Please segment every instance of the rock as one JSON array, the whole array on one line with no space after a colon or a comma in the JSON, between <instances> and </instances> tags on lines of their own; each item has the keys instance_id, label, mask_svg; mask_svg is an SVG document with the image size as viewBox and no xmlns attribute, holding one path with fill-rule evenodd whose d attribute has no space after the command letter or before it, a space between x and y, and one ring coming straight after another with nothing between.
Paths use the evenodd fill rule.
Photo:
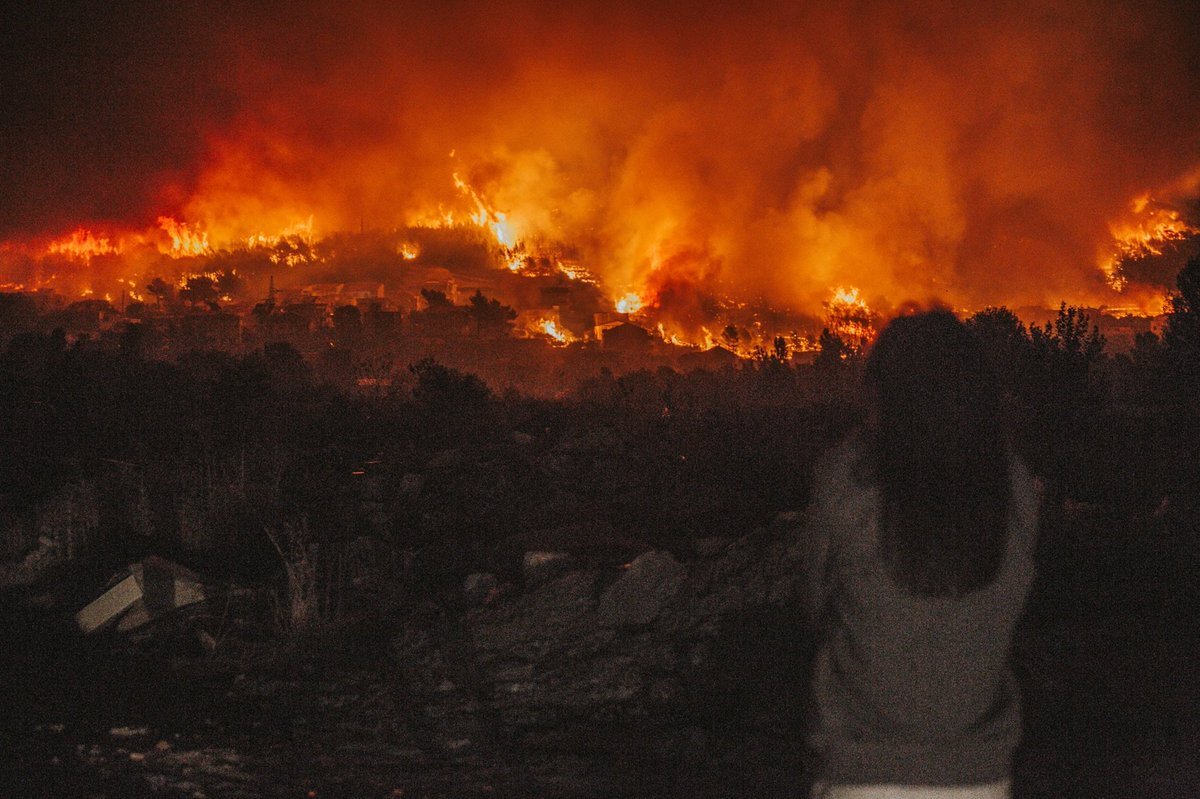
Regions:
<instances>
[{"instance_id":1,"label":"rock","mask_svg":"<svg viewBox=\"0 0 1200 799\"><path fill-rule=\"evenodd\" d=\"M485 572L469 574L465 579L463 585L463 599L468 607L477 607L486 603L491 596L498 590L498 581L495 575Z\"/></svg>"},{"instance_id":2,"label":"rock","mask_svg":"<svg viewBox=\"0 0 1200 799\"><path fill-rule=\"evenodd\" d=\"M527 587L541 585L571 570L575 564L575 560L572 555L562 552L530 551L524 553L522 561L522 573Z\"/></svg>"},{"instance_id":3,"label":"rock","mask_svg":"<svg viewBox=\"0 0 1200 799\"><path fill-rule=\"evenodd\" d=\"M676 596L686 576L686 570L669 552L654 550L638 556L619 579L602 592L597 610L598 621L609 626L644 626L657 618L665 605Z\"/></svg>"}]
</instances>

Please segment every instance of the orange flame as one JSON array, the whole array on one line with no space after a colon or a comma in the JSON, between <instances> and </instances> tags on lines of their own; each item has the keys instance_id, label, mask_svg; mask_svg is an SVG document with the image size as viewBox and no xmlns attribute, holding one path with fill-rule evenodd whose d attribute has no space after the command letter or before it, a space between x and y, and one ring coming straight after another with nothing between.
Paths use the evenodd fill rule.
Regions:
<instances>
[{"instance_id":1,"label":"orange flame","mask_svg":"<svg viewBox=\"0 0 1200 799\"><path fill-rule=\"evenodd\" d=\"M539 332L549 337L559 344L564 345L577 340L570 332L560 327L556 321L551 319L541 319L534 323L534 329Z\"/></svg>"},{"instance_id":2,"label":"orange flame","mask_svg":"<svg viewBox=\"0 0 1200 799\"><path fill-rule=\"evenodd\" d=\"M1130 203L1130 215L1121 221L1108 224L1112 239L1111 250L1101 255L1099 265L1109 285L1117 291L1124 291L1128 281L1121 271L1122 263L1164 254L1168 247L1200 232L1182 219L1180 213L1174 209L1157 204L1148 192L1134 198Z\"/></svg>"},{"instance_id":3,"label":"orange flame","mask_svg":"<svg viewBox=\"0 0 1200 799\"><path fill-rule=\"evenodd\" d=\"M64 255L86 261L97 255L119 254L120 250L119 245L112 243L109 238L95 234L83 227L79 227L67 236L51 242L47 249L47 253Z\"/></svg>"},{"instance_id":4,"label":"orange flame","mask_svg":"<svg viewBox=\"0 0 1200 799\"><path fill-rule=\"evenodd\" d=\"M626 314L635 313L642 309L644 304L642 299L636 292L629 292L616 300L615 305L617 312Z\"/></svg>"},{"instance_id":5,"label":"orange flame","mask_svg":"<svg viewBox=\"0 0 1200 799\"><path fill-rule=\"evenodd\" d=\"M171 248L168 254L174 257L195 256L201 256L211 251L208 241L208 233L169 217L160 216L157 221L158 225L171 239Z\"/></svg>"}]
</instances>

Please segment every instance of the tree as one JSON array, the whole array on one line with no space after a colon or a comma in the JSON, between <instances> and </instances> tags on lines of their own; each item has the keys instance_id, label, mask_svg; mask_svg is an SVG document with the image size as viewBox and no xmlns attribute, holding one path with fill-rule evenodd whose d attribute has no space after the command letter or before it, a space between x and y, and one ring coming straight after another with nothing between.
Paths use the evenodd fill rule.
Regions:
<instances>
[{"instance_id":1,"label":"tree","mask_svg":"<svg viewBox=\"0 0 1200 799\"><path fill-rule=\"evenodd\" d=\"M488 299L478 290L470 298L468 312L474 321L477 333L482 336L500 336L507 335L511 321L516 318L516 311L509 306L503 305L496 299Z\"/></svg>"},{"instance_id":2,"label":"tree","mask_svg":"<svg viewBox=\"0 0 1200 799\"><path fill-rule=\"evenodd\" d=\"M848 344L839 336L828 328L823 328L818 341L819 351L814 363L815 366L822 369L839 368L857 358L857 350Z\"/></svg>"},{"instance_id":3,"label":"tree","mask_svg":"<svg viewBox=\"0 0 1200 799\"><path fill-rule=\"evenodd\" d=\"M444 292L432 289L426 289L422 288L420 292L421 297L425 300L428 310L449 309L455 307Z\"/></svg>"},{"instance_id":4,"label":"tree","mask_svg":"<svg viewBox=\"0 0 1200 799\"><path fill-rule=\"evenodd\" d=\"M160 309L165 299L169 303L174 296L174 288L161 277L155 277L146 287L147 291L156 297L156 304Z\"/></svg>"},{"instance_id":5,"label":"tree","mask_svg":"<svg viewBox=\"0 0 1200 799\"><path fill-rule=\"evenodd\" d=\"M452 417L465 411L485 404L492 396L486 384L474 375L461 372L443 365L431 358L425 358L409 366L409 370L416 378L417 382L413 389L413 397L419 404L432 411Z\"/></svg>"},{"instance_id":6,"label":"tree","mask_svg":"<svg viewBox=\"0 0 1200 799\"><path fill-rule=\"evenodd\" d=\"M178 293L179 299L194 305L205 304L214 305L219 297L217 282L212 278L205 275L196 275L188 278L185 285Z\"/></svg>"},{"instance_id":7,"label":"tree","mask_svg":"<svg viewBox=\"0 0 1200 799\"><path fill-rule=\"evenodd\" d=\"M1181 386L1190 393L1200 392L1200 256L1190 259L1176 278L1177 291L1170 298L1170 307L1163 336L1163 343L1168 363L1175 377L1181 381Z\"/></svg>"},{"instance_id":8,"label":"tree","mask_svg":"<svg viewBox=\"0 0 1200 799\"><path fill-rule=\"evenodd\" d=\"M1002 387L1010 391L1018 391L1029 362L1032 351L1032 340L1024 324L1009 308L992 306L979 311L964 322L965 326L978 342Z\"/></svg>"},{"instance_id":9,"label":"tree","mask_svg":"<svg viewBox=\"0 0 1200 799\"><path fill-rule=\"evenodd\" d=\"M1051 353L1066 365L1087 368L1096 364L1103 355L1106 340L1095 325L1088 327L1091 318L1080 308L1064 303L1060 304L1059 312L1053 323L1047 322L1043 328L1031 328L1030 333L1034 348L1041 354Z\"/></svg>"}]
</instances>

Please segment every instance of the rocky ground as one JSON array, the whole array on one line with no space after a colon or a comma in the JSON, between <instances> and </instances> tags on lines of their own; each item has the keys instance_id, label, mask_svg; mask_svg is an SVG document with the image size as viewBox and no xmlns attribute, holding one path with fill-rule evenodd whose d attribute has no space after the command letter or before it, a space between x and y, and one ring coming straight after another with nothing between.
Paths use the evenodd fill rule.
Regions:
<instances>
[{"instance_id":1,"label":"rocky ground","mask_svg":"<svg viewBox=\"0 0 1200 799\"><path fill-rule=\"evenodd\" d=\"M25 595L10 591L2 607L7 718L0 781L5 796L156 797L484 797L796 796L804 776L802 691L809 642L796 618L797 519L786 516L745 540L701 540L690 553L645 552L623 567L600 567L549 553L528 555L520 587L486 574L472 577L457 601L413 603L398 615L357 620L322 636L256 644L220 641L211 652L195 642L194 618L165 623L139 643L114 637L82 638L64 614L30 606ZM1103 552L1081 562L1094 565L1042 585L1016 652L1029 703L1026 739L1017 761L1017 797L1191 797L1200 795L1200 679L1191 601L1176 589L1192 565L1169 547L1150 548L1147 563L1108 562Z\"/></svg>"}]
</instances>

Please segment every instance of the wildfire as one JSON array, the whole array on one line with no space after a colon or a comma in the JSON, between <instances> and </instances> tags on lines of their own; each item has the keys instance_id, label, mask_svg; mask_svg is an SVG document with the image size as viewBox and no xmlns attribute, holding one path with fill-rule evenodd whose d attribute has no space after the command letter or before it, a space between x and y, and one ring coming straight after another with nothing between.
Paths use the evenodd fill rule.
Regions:
<instances>
[{"instance_id":1,"label":"wildfire","mask_svg":"<svg viewBox=\"0 0 1200 799\"><path fill-rule=\"evenodd\" d=\"M211 251L208 240L208 233L193 226L179 222L172 218L163 216L157 219L158 226L171 238L171 250L168 254L174 257L195 256L201 256Z\"/></svg>"},{"instance_id":2,"label":"wildfire","mask_svg":"<svg viewBox=\"0 0 1200 799\"><path fill-rule=\"evenodd\" d=\"M588 269L573 261L558 260L555 264L557 270L568 279L573 281L594 284L598 282Z\"/></svg>"},{"instance_id":3,"label":"wildfire","mask_svg":"<svg viewBox=\"0 0 1200 799\"><path fill-rule=\"evenodd\" d=\"M246 238L247 247L253 249L257 247L274 247L283 242L294 239L298 240L306 244L311 245L314 239L314 232L313 218L311 214L307 219L293 223L274 235L270 235L260 232Z\"/></svg>"},{"instance_id":4,"label":"wildfire","mask_svg":"<svg viewBox=\"0 0 1200 799\"><path fill-rule=\"evenodd\" d=\"M1127 280L1120 270L1123 263L1161 255L1170 247L1200 232L1181 218L1179 211L1157 204L1149 193L1137 196L1130 204L1131 216L1117 223L1110 223L1109 230L1112 237L1112 250L1101 257L1100 266L1110 286L1117 291L1125 290Z\"/></svg>"},{"instance_id":5,"label":"wildfire","mask_svg":"<svg viewBox=\"0 0 1200 799\"><path fill-rule=\"evenodd\" d=\"M618 299L615 303L615 307L617 312L625 314L635 313L642 309L644 304L642 299L637 293L629 292Z\"/></svg>"},{"instance_id":6,"label":"wildfire","mask_svg":"<svg viewBox=\"0 0 1200 799\"><path fill-rule=\"evenodd\" d=\"M69 257L85 260L90 260L93 256L116 254L120 252L119 246L111 242L109 238L95 234L80 226L69 235L51 242L47 249L48 253L65 255Z\"/></svg>"},{"instance_id":7,"label":"wildfire","mask_svg":"<svg viewBox=\"0 0 1200 799\"><path fill-rule=\"evenodd\" d=\"M558 343L564 345L577 340L570 332L562 328L555 320L549 319L539 319L534 325L535 330L549 337Z\"/></svg>"},{"instance_id":8,"label":"wildfire","mask_svg":"<svg viewBox=\"0 0 1200 799\"><path fill-rule=\"evenodd\" d=\"M469 216L476 225L489 229L492 233L498 244L505 248L514 248L516 241L512 225L506 214L491 207L476 190L455 172L452 176L455 185L463 195L473 202L476 208L475 212Z\"/></svg>"},{"instance_id":9,"label":"wildfire","mask_svg":"<svg viewBox=\"0 0 1200 799\"><path fill-rule=\"evenodd\" d=\"M855 287L838 287L833 290L832 298L825 303L827 314L827 326L831 332L853 346L859 346L872 340L875 335L875 326L876 315L862 298L859 290Z\"/></svg>"},{"instance_id":10,"label":"wildfire","mask_svg":"<svg viewBox=\"0 0 1200 799\"><path fill-rule=\"evenodd\" d=\"M420 249L417 245L407 242L400 244L398 252L404 260L409 261L416 260L420 254Z\"/></svg>"}]
</instances>

